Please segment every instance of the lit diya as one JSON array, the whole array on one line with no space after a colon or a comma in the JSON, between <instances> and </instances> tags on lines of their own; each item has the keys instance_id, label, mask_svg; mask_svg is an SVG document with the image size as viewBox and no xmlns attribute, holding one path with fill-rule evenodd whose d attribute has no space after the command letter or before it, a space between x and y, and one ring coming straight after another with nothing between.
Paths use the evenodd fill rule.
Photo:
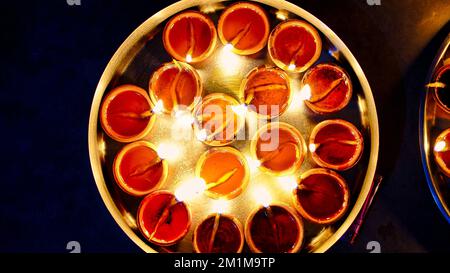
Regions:
<instances>
[{"instance_id":1,"label":"lit diya","mask_svg":"<svg viewBox=\"0 0 450 273\"><path fill-rule=\"evenodd\" d=\"M352 124L343 120L338 119L336 120L326 120L316 125L311 134L309 148L312 154L312 158L319 166L337 170L345 170L349 169L355 165L361 157L363 149L363 137L356 127Z\"/></svg>"},{"instance_id":2,"label":"lit diya","mask_svg":"<svg viewBox=\"0 0 450 273\"><path fill-rule=\"evenodd\" d=\"M269 54L273 62L279 67L284 70L297 73L307 70L311 65L317 61L320 56L322 47L322 42L319 34L315 28L306 22L299 20L288 20L279 24L270 34L268 46Z\"/></svg>"},{"instance_id":3,"label":"lit diya","mask_svg":"<svg viewBox=\"0 0 450 273\"><path fill-rule=\"evenodd\" d=\"M166 51L174 58L181 61L191 63L195 63L203 61L209 57L213 52L216 46L217 38L217 33L214 24L210 18L201 13L193 11L187 11L174 16L166 25L163 34L163 40Z\"/></svg>"},{"instance_id":4,"label":"lit diya","mask_svg":"<svg viewBox=\"0 0 450 273\"><path fill-rule=\"evenodd\" d=\"M320 114L334 113L344 108L349 102L352 96L352 86L351 81L348 75L341 67L331 64L320 64L307 71L303 78L303 84L304 86L308 85L311 92L311 97L305 101L306 105L313 111Z\"/></svg>"},{"instance_id":5,"label":"lit diya","mask_svg":"<svg viewBox=\"0 0 450 273\"><path fill-rule=\"evenodd\" d=\"M162 101L164 112L169 113L174 109L177 109L180 105L192 110L194 105L195 99L201 97L202 91L202 84L199 75L193 67L185 63L174 61L163 65L157 70L153 74L150 80L149 85L150 95L152 102L156 105L158 101Z\"/></svg>"},{"instance_id":6,"label":"lit diya","mask_svg":"<svg viewBox=\"0 0 450 273\"><path fill-rule=\"evenodd\" d=\"M144 198L139 206L137 215L138 225L141 232L146 239L152 243L162 246L166 246L175 244L185 236L189 230L191 223L191 214L188 205L185 203L177 200L173 194L167 191L155 191Z\"/></svg>"},{"instance_id":7,"label":"lit diya","mask_svg":"<svg viewBox=\"0 0 450 273\"><path fill-rule=\"evenodd\" d=\"M248 245L251 251L257 253L293 253L299 250L302 244L304 230L302 222L295 212L294 210L285 205L275 204L276 205L262 206L253 211L248 217L245 228L245 237Z\"/></svg>"},{"instance_id":8,"label":"lit diya","mask_svg":"<svg viewBox=\"0 0 450 273\"><path fill-rule=\"evenodd\" d=\"M301 175L298 182L298 186L294 191L293 197L295 206L298 212L305 218L312 222L320 224L329 224L334 222L344 215L349 205L349 190L345 181L342 177L333 171L325 169L312 169Z\"/></svg>"},{"instance_id":9,"label":"lit diya","mask_svg":"<svg viewBox=\"0 0 450 273\"><path fill-rule=\"evenodd\" d=\"M158 188L165 180L167 176L168 170L167 162L159 157L155 148L154 145L146 141L138 141L125 145L116 156L113 165L113 171L115 179L120 188L129 194L136 196L143 196Z\"/></svg>"},{"instance_id":10,"label":"lit diya","mask_svg":"<svg viewBox=\"0 0 450 273\"><path fill-rule=\"evenodd\" d=\"M230 46L235 54L246 55L250 55L256 53L266 46L270 28L269 21L265 12L261 7L255 4L246 2L230 5L222 14L219 19L218 26L218 31L219 37L223 44Z\"/></svg>"},{"instance_id":11,"label":"lit diya","mask_svg":"<svg viewBox=\"0 0 450 273\"><path fill-rule=\"evenodd\" d=\"M236 99L228 95L220 93L214 93L205 96L200 104L198 104L194 110L194 116L195 120L194 127L197 138L206 144L212 146L224 146L233 142L235 139L239 131L245 125L245 118L235 109L241 106Z\"/></svg>"},{"instance_id":12,"label":"lit diya","mask_svg":"<svg viewBox=\"0 0 450 273\"><path fill-rule=\"evenodd\" d=\"M136 86L127 84L115 88L107 94L101 106L100 113L100 122L106 134L116 141L125 142L131 142L142 138L148 134L153 126L155 117L152 112L151 102L145 90Z\"/></svg>"},{"instance_id":13,"label":"lit diya","mask_svg":"<svg viewBox=\"0 0 450 273\"><path fill-rule=\"evenodd\" d=\"M441 133L437 138L435 142L434 149L434 154L435 160L438 165L444 173L446 176L450 177L450 129L447 129Z\"/></svg>"},{"instance_id":14,"label":"lit diya","mask_svg":"<svg viewBox=\"0 0 450 273\"><path fill-rule=\"evenodd\" d=\"M249 179L249 168L246 159L241 153L241 152L231 147L219 147L208 150L199 159L196 166L196 175L204 180L206 185L205 194L213 198L232 199L239 195L247 186Z\"/></svg>"},{"instance_id":15,"label":"lit diya","mask_svg":"<svg viewBox=\"0 0 450 273\"><path fill-rule=\"evenodd\" d=\"M242 251L244 243L244 234L240 223L234 216L217 213L209 216L198 225L194 231L193 240L193 244L195 252L200 253L239 253Z\"/></svg>"},{"instance_id":16,"label":"lit diya","mask_svg":"<svg viewBox=\"0 0 450 273\"><path fill-rule=\"evenodd\" d=\"M287 74L283 71L277 68L263 66L252 69L243 81L240 90L241 100L245 102L245 104L250 105L249 109L257 112L261 116L265 118L272 118L281 115L287 108L290 102L291 92L289 79Z\"/></svg>"},{"instance_id":17,"label":"lit diya","mask_svg":"<svg viewBox=\"0 0 450 273\"><path fill-rule=\"evenodd\" d=\"M435 82L428 85L429 87L433 87L436 100L437 100L439 106L444 110L449 113L450 113L450 65L446 65L442 67L436 72Z\"/></svg>"},{"instance_id":18,"label":"lit diya","mask_svg":"<svg viewBox=\"0 0 450 273\"><path fill-rule=\"evenodd\" d=\"M307 149L305 141L298 130L294 127L286 123L280 122L273 122L264 126L258 130L251 142L251 150L253 157L260 162L259 168L271 174L280 175L284 175L293 173L299 169L304 160Z\"/></svg>"}]
</instances>

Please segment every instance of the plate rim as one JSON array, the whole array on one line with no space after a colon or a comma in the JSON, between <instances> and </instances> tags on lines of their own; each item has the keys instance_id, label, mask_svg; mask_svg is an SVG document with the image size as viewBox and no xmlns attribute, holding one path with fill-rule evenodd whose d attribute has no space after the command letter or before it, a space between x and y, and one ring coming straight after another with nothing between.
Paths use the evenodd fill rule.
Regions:
<instances>
[{"instance_id":1,"label":"plate rim","mask_svg":"<svg viewBox=\"0 0 450 273\"><path fill-rule=\"evenodd\" d=\"M123 218L106 185L101 166L97 132L98 124L98 114L102 97L110 81L116 73L119 60L124 58L130 51L136 42L151 29L160 24L170 16L183 10L191 7L230 1L228 0L193 0L189 1L181 0L159 11L140 24L125 40L116 51L103 72L95 91L91 107L88 128L88 143L90 163L95 182L105 205L116 222L129 238L144 251L150 253L158 253L140 238L135 233ZM265 0L246 0L264 4L282 10L286 10L299 16L323 33L340 51L348 61L360 83L368 109L367 113L369 125L370 142L370 153L365 177L358 196L353 207L339 228L314 251L322 254L335 244L338 239L342 237L357 217L367 197L375 175L378 160L379 146L379 128L377 112L373 94L368 81L359 63L345 44L327 25L307 11L292 3L282 0L275 1Z\"/></svg>"}]
</instances>

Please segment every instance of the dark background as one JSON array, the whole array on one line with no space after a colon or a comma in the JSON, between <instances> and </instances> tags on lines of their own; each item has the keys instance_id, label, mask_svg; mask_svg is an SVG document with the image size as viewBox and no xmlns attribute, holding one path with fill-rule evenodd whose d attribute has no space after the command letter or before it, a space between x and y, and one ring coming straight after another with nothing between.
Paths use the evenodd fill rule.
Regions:
<instances>
[{"instance_id":1,"label":"dark background","mask_svg":"<svg viewBox=\"0 0 450 273\"><path fill-rule=\"evenodd\" d=\"M68 252L65 245L71 240L80 241L82 252L140 252L139 248L124 234L107 211L96 188L90 168L87 143L87 131L90 106L97 83L105 67L117 48L136 27L153 14L174 1L107 1L81 0L81 6L69 6L65 0L48 1L8 1L2 4L0 20L0 68L0 126L2 139L0 217L0 252ZM366 0L331 1L303 0L291 1L312 13L335 31L347 45L360 63L372 87L378 110L381 134L380 158L377 171L385 178L355 245L350 245L344 237L332 248L331 252L367 252L366 246L369 241L380 241L382 252L422 252L450 250L450 226L436 207L426 184L419 155L418 126L420 98L429 68L438 49L450 29L450 0L381 0L381 6L369 6Z\"/></svg>"}]
</instances>

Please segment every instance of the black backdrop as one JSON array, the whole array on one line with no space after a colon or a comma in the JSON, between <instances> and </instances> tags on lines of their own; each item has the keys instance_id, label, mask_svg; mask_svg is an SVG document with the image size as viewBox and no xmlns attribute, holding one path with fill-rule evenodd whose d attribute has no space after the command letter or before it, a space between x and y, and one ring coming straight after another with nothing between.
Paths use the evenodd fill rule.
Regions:
<instances>
[{"instance_id":1,"label":"black backdrop","mask_svg":"<svg viewBox=\"0 0 450 273\"><path fill-rule=\"evenodd\" d=\"M128 1L80 0L81 6L69 6L66 0L47 1L9 1L2 3L0 19L1 38L0 109L1 146L0 252L68 252L65 247L69 241L79 241L82 252L140 252L115 223L105 208L96 188L90 169L87 145L87 130L90 105L96 85L106 64L125 38L142 22L156 12L175 1ZM359 61L372 87L378 110L381 132L380 157L378 171L385 178L356 243L352 246L343 238L332 248L331 252L367 252L366 248L368 241L379 241L382 252L450 251L450 227L436 207L426 184L419 155L418 134L418 113L420 97L429 67L439 46L450 29L450 0L380 0L380 5L369 5L367 0L330 1L292 0L298 5L314 14L338 34Z\"/></svg>"}]
</instances>

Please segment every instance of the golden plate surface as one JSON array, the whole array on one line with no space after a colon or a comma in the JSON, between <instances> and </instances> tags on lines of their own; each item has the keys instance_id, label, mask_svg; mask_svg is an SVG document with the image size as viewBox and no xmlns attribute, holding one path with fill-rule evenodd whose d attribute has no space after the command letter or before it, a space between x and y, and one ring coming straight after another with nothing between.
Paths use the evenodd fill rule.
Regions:
<instances>
[{"instance_id":1,"label":"golden plate surface","mask_svg":"<svg viewBox=\"0 0 450 273\"><path fill-rule=\"evenodd\" d=\"M212 212L213 200L204 194L188 202L192 212L192 224L188 234L179 244L169 247L160 247L147 242L136 226L136 213L141 198L132 197L123 192L115 183L112 171L112 166L116 153L126 144L113 141L103 132L99 120L99 110L103 97L114 87L124 84L134 84L148 90L148 81L152 72L160 65L171 60L170 56L165 52L162 41L162 31L166 22L174 15L187 9L198 10L208 14L216 25L222 9L235 1L211 0L191 0L178 2L155 14L138 27L124 42L116 52L105 69L96 89L91 108L88 137L90 160L93 173L100 194L107 208L121 229L145 252L192 252L192 233L196 226ZM314 225L305 221L305 236L301 252L325 252L345 233L357 216L368 194L375 172L378 158L379 142L379 132L376 108L370 87L362 69L350 51L335 33L318 19L298 6L285 1L256 0L268 13L272 28L278 23L288 18L297 18L307 21L318 30L322 38L322 55L316 63L331 62L336 63L346 69L353 83L353 95L349 105L337 113L324 116L315 115L302 102L300 107L290 107L278 120L291 124L299 130L305 140L309 140L309 135L316 124L327 119L341 118L351 122L360 130L364 137L365 147L361 160L351 170L339 173L346 179L350 189L351 197L349 210L341 220L329 226ZM222 44L218 43L216 50L208 60L200 65L192 65L197 69L204 84L204 95L217 92L223 92L238 99L241 81L248 71L259 65L272 63L265 49L256 57L250 57L231 55L225 51ZM169 171L166 183L162 188L174 192L179 185L194 173L196 161L204 151L210 148L199 141L174 140L169 138L173 117L169 115L158 115L151 133L144 138L156 145L174 143L184 151L177 160L169 163ZM252 195L257 187L263 186L267 189L275 203L281 202L293 207L291 193L282 188L278 179L258 171L251 179L245 191L231 202L227 213L236 216L243 225L247 216L258 205ZM247 136L245 140L238 140L229 145L238 149L245 154L249 154L251 136ZM299 173L303 172L316 166L308 153ZM293 89L299 89L302 73L295 76L291 75ZM251 131L252 122L247 120L246 131Z\"/></svg>"}]
</instances>

